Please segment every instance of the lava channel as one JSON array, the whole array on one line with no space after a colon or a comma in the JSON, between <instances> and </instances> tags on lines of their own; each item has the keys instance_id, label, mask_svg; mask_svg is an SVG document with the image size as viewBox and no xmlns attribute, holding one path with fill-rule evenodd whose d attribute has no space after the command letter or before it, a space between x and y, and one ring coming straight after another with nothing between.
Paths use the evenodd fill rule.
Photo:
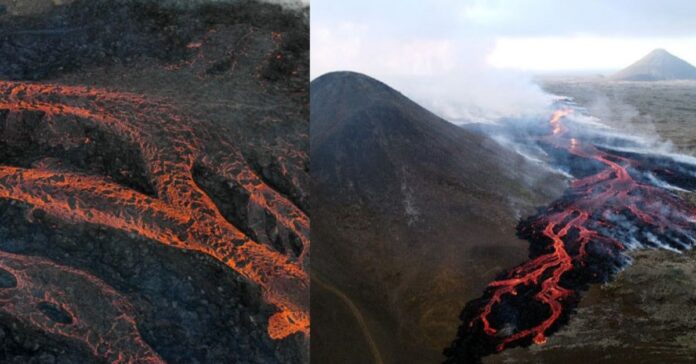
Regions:
<instances>
[{"instance_id":1,"label":"lava channel","mask_svg":"<svg viewBox=\"0 0 696 364\"><path fill-rule=\"evenodd\" d=\"M679 163L666 156L645 156L619 152L583 139L588 134L576 133L564 122L574 110L562 108L553 114L549 122L550 132L536 139L540 146L559 163L567 163L576 176L563 196L535 215L520 222L517 228L519 236L530 242L530 260L503 273L487 287L482 297L467 303L461 315L462 322L455 343L445 351L448 363L477 363L485 356L511 347L546 343L546 338L566 322L588 284L605 282L631 261L625 253L631 249L660 248L679 251L696 246L696 208L684 199L684 193L691 193L696 168ZM655 178L656 174L667 176L681 186L664 183Z\"/></svg>"},{"instance_id":2,"label":"lava channel","mask_svg":"<svg viewBox=\"0 0 696 364\"><path fill-rule=\"evenodd\" d=\"M95 128L138 150L148 182L154 191L152 195L116 182L112 177L77 170L71 171L46 165L20 166L0 165L0 198L18 201L74 224L87 223L125 231L165 245L205 253L220 261L261 288L265 301L278 309L269 319L268 335L277 340L296 333L309 334L308 292L309 220L306 214L289 199L269 185L249 166L231 138L207 123L186 117L166 100L88 87L0 81L0 112L6 113L6 119L18 119L22 113L36 113L34 129L57 137L51 140L61 140L76 148L93 142L78 132L83 127ZM249 209L259 210L272 217L273 229L283 231L301 245L299 249L286 246L279 248L271 242L255 239L257 229L268 221L251 221L244 227L237 226L224 216L209 194L196 182L193 170L201 166L236 190L244 192Z\"/></svg>"}]
</instances>

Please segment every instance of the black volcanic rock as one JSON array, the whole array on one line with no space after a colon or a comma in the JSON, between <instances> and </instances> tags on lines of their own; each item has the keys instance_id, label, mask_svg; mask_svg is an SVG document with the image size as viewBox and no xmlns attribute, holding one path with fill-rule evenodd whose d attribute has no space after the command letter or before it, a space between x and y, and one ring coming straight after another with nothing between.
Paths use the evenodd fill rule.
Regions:
<instances>
[{"instance_id":1,"label":"black volcanic rock","mask_svg":"<svg viewBox=\"0 0 696 364\"><path fill-rule=\"evenodd\" d=\"M155 130L146 145L177 153L184 144L166 138L168 126L227 140L224 146L201 143L200 161L218 156L233 158L262 181L253 186L265 186L306 209L309 186L308 157L308 24L304 10L294 12L275 4L253 1L216 1L86 0L64 1L64 6L39 6L53 1L27 1L8 2L7 14L0 14L0 101L0 167L54 172L58 184L70 173L91 176L157 200L159 195L138 143L131 143L125 133L103 126L100 117L121 113L123 122L161 117L168 112L152 104L126 101L147 100L176 107L175 116L181 123L144 122ZM110 342L129 343L138 338L168 363L307 363L307 336L297 333L279 341L268 336L268 320L278 309L269 305L258 285L209 255L172 247L167 242L144 237L136 230L62 218L54 211L9 199L5 192L0 200L0 267L0 294L4 294L0 315L0 363L101 363L128 350L109 350ZM215 204L214 208L231 224L275 250L297 250L297 236L286 231L268 210L249 206L248 191L197 162L190 170L192 179ZM33 264L37 277L30 286L8 264L21 258L55 263L55 270L41 270ZM50 105L77 104L91 116L73 117L30 110L43 96ZM77 325L89 333L89 341L103 346L96 350L66 333ZM68 192L63 207L74 209L94 201ZM18 299L17 290L41 297L65 297L64 301L30 302ZM88 275L108 289L90 289L74 270ZM132 305L133 310L114 310L109 302ZM23 304L24 311L14 309L5 298L12 298ZM26 319L29 314L45 319L45 326ZM132 335L118 335L132 327L121 323L133 319ZM102 340L98 334L106 332L120 340ZM10 88L20 90L15 95L20 101L8 97ZM117 312L127 312L117 324L113 320ZM3 191L14 182L6 179L1 182ZM61 289L71 295L45 295ZM144 210L134 209L124 214L134 216ZM183 239L180 229L172 238ZM145 217L152 226L160 223ZM107 300L118 293L119 300Z\"/></svg>"},{"instance_id":2,"label":"black volcanic rock","mask_svg":"<svg viewBox=\"0 0 696 364\"><path fill-rule=\"evenodd\" d=\"M527 256L527 245L516 239L514 229L518 214L524 215L562 190L561 180L537 168L484 135L461 128L438 117L388 86L367 76L351 72L336 72L319 77L310 84L312 185L311 203L313 211L312 232L312 358L320 362L436 362L442 360L441 352L455 335L460 307L483 289L489 280L504 267L521 262Z\"/></svg>"},{"instance_id":3,"label":"black volcanic rock","mask_svg":"<svg viewBox=\"0 0 696 364\"><path fill-rule=\"evenodd\" d=\"M612 79L616 80L631 81L650 81L675 80L696 79L696 67L662 49L655 49L643 58L613 75Z\"/></svg>"}]
</instances>

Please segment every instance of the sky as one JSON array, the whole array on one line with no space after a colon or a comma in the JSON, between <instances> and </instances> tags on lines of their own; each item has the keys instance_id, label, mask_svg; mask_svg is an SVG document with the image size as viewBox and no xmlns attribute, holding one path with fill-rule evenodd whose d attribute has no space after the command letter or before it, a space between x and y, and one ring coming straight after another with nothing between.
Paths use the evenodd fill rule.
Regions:
<instances>
[{"instance_id":1,"label":"sky","mask_svg":"<svg viewBox=\"0 0 696 364\"><path fill-rule=\"evenodd\" d=\"M446 66L455 50L467 52L473 46L478 54L484 46L485 62L496 67L538 72L571 71L612 71L626 66L655 48L663 48L696 65L696 2L684 0L651 1L629 0L598 1L594 0L574 1L540 0L514 1L431 0L427 1L401 0L355 0L349 1L311 0L312 23L314 76L341 65L339 58L372 63L371 44L399 49L399 53L411 53L426 47L430 52L418 55L411 68L421 72L428 67ZM394 66L394 60L388 60L389 66ZM344 44L326 44L339 41Z\"/></svg>"},{"instance_id":2,"label":"sky","mask_svg":"<svg viewBox=\"0 0 696 364\"><path fill-rule=\"evenodd\" d=\"M515 114L545 103L543 92L531 82L533 75L575 73L608 74L629 65L656 48L661 48L696 65L696 1L596 0L520 0L516 1L478 0L353 0L349 1L311 0L311 79L330 71L351 70L365 73L388 83L449 119L486 118Z\"/></svg>"}]
</instances>

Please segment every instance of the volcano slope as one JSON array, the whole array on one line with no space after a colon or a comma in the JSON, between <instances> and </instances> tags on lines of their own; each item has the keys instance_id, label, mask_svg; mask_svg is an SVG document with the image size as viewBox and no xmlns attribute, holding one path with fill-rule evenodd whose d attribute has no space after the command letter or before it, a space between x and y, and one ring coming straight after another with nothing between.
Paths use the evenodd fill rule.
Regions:
<instances>
[{"instance_id":1,"label":"volcano slope","mask_svg":"<svg viewBox=\"0 0 696 364\"><path fill-rule=\"evenodd\" d=\"M307 184L307 71L308 33L305 8L292 10L257 2L112 1L90 0L22 14L23 6L0 15L0 257L0 362L144 363L175 362L306 362L309 319L307 262L309 258Z\"/></svg>"},{"instance_id":2,"label":"volcano slope","mask_svg":"<svg viewBox=\"0 0 696 364\"><path fill-rule=\"evenodd\" d=\"M458 127L439 118L381 82L357 73L339 72L325 75L311 82L311 149L313 185L311 198L314 217L312 224L313 255L312 266L312 360L321 363L381 362L386 363L419 363L443 361L441 353L456 333L459 311L467 301L476 297L495 274L509 264L521 263L527 256L527 245L515 237L515 221L560 194L564 187L562 179L526 162L487 137Z\"/></svg>"}]
</instances>

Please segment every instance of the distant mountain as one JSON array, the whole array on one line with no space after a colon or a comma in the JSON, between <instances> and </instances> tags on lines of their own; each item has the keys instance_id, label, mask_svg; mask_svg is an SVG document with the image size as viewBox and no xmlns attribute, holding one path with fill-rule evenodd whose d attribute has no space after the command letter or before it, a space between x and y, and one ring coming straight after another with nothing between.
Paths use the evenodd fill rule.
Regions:
<instances>
[{"instance_id":1,"label":"distant mountain","mask_svg":"<svg viewBox=\"0 0 696 364\"><path fill-rule=\"evenodd\" d=\"M312 225L312 358L318 362L345 363L363 362L420 363L441 362L441 351L449 345L457 330L460 310L467 301L478 296L490 278L503 268L519 263L527 257L529 245L516 239L514 228L519 214L526 215L563 189L562 182L480 133L461 128L440 118L385 84L367 76L351 72L335 72L319 77L310 86L311 123Z\"/></svg>"},{"instance_id":2,"label":"distant mountain","mask_svg":"<svg viewBox=\"0 0 696 364\"><path fill-rule=\"evenodd\" d=\"M696 67L662 49L655 49L643 58L626 68L614 74L611 78L615 80L634 81L650 81L673 80L696 79Z\"/></svg>"}]
</instances>

